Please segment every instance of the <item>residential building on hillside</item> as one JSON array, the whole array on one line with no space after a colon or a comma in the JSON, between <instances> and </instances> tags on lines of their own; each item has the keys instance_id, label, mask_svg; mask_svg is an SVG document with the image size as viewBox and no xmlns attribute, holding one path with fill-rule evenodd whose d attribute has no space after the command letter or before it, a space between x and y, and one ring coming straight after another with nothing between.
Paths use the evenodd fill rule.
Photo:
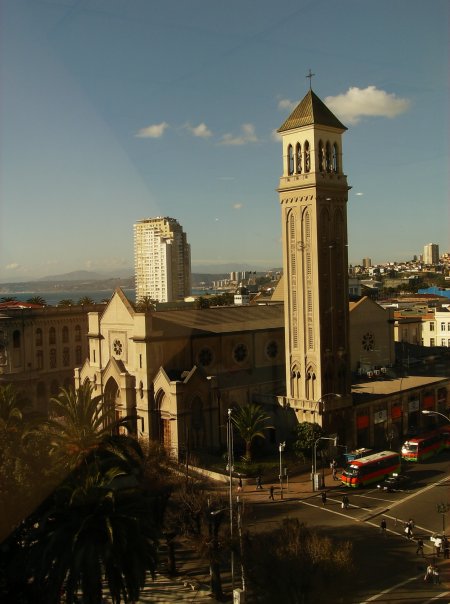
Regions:
<instances>
[{"instance_id":1,"label":"residential building on hillside","mask_svg":"<svg viewBox=\"0 0 450 604\"><path fill-rule=\"evenodd\" d=\"M190 246L187 241L187 237L177 220L168 217L139 220L134 226L134 246L136 301L148 298L160 302L169 302L180 301L191 294L191 267Z\"/></svg>"}]
</instances>

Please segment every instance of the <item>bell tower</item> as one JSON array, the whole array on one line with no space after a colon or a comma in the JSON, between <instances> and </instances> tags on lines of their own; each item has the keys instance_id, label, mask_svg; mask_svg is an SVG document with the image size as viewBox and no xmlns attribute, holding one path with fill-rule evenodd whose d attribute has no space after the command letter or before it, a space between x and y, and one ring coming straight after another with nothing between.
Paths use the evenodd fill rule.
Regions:
<instances>
[{"instance_id":1,"label":"bell tower","mask_svg":"<svg viewBox=\"0 0 450 604\"><path fill-rule=\"evenodd\" d=\"M283 158L283 171L278 188L282 225L286 362L286 397L282 402L297 411L297 421L315 421L322 424L329 412L351 404L350 388L347 224L346 207L349 189L342 161L342 136L346 128L311 89L278 130L282 138Z\"/></svg>"}]
</instances>

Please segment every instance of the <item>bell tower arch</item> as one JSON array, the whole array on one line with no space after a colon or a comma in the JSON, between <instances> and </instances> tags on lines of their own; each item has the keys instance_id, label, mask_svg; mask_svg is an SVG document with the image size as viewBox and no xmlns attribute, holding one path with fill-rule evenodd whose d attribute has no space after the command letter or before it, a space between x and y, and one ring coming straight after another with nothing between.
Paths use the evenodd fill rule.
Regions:
<instances>
[{"instance_id":1,"label":"bell tower arch","mask_svg":"<svg viewBox=\"0 0 450 604\"><path fill-rule=\"evenodd\" d=\"M348 406L351 400L350 391L348 278L347 237L347 209L348 191L347 178L343 171L342 150L342 136L346 128L311 89L278 130L282 138L283 158L283 170L278 189L281 211L283 255L286 359L286 400L297 412L299 421L321 421L322 404L331 392L340 396L327 398L326 408L330 410Z\"/></svg>"}]
</instances>

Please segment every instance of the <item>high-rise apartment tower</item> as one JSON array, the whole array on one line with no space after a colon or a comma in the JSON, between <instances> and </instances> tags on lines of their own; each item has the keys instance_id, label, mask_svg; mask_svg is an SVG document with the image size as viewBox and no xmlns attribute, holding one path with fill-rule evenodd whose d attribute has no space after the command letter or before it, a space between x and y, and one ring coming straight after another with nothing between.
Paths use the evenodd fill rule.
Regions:
<instances>
[{"instance_id":1,"label":"high-rise apartment tower","mask_svg":"<svg viewBox=\"0 0 450 604\"><path fill-rule=\"evenodd\" d=\"M187 237L177 220L169 217L158 217L138 221L134 226L135 285L137 303L144 298L149 298L161 302L171 302L183 299L191 294L191 271L190 246L187 242Z\"/></svg>"},{"instance_id":2,"label":"high-rise apartment tower","mask_svg":"<svg viewBox=\"0 0 450 604\"><path fill-rule=\"evenodd\" d=\"M430 243L426 245L425 244L424 249L423 260L424 264L432 265L433 264L438 264L439 260L439 248L438 244Z\"/></svg>"}]
</instances>

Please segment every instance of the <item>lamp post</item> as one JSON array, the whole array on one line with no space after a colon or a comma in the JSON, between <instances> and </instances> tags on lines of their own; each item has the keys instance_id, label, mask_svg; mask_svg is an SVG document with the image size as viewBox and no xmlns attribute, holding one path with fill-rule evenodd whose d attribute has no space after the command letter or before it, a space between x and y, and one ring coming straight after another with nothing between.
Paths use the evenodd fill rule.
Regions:
<instances>
[{"instance_id":1,"label":"lamp post","mask_svg":"<svg viewBox=\"0 0 450 604\"><path fill-rule=\"evenodd\" d=\"M315 485L314 480L316 475L317 465L317 445L320 440L330 440L334 442L334 446L337 446L337 437L320 437L314 442L313 455L313 491L315 491Z\"/></svg>"},{"instance_id":2,"label":"lamp post","mask_svg":"<svg viewBox=\"0 0 450 604\"><path fill-rule=\"evenodd\" d=\"M229 504L230 526L231 555L231 573L232 593L234 590L234 554L233 535L234 531L233 520L233 510L232 489L232 485L233 459L233 439L232 416L232 409L228 408L227 435L228 457L229 486Z\"/></svg>"},{"instance_id":3,"label":"lamp post","mask_svg":"<svg viewBox=\"0 0 450 604\"><path fill-rule=\"evenodd\" d=\"M282 453L285 449L285 442L281 442L283 443L279 443L279 472L280 492L280 498L283 499L283 490L282 469Z\"/></svg>"},{"instance_id":4,"label":"lamp post","mask_svg":"<svg viewBox=\"0 0 450 604\"><path fill-rule=\"evenodd\" d=\"M438 415L444 418L449 422L450 422L450 418L442 413L432 410L424 409L423 411L422 409L422 414L427 415Z\"/></svg>"},{"instance_id":5,"label":"lamp post","mask_svg":"<svg viewBox=\"0 0 450 604\"><path fill-rule=\"evenodd\" d=\"M329 397L342 398L342 395L337 393L329 392L331 393L326 393L319 398L315 403L319 410L319 414L324 414L325 410L325 398ZM314 459L313 457L312 464L311 476L313 483L313 491L314 489L314 477L316 470L316 468L314 463ZM320 413L320 403L322 403L322 410Z\"/></svg>"},{"instance_id":6,"label":"lamp post","mask_svg":"<svg viewBox=\"0 0 450 604\"><path fill-rule=\"evenodd\" d=\"M450 504L448 503L442 503L436 505L437 512L442 514L442 532L444 536L445 534L445 520L446 514L450 509Z\"/></svg>"}]
</instances>

